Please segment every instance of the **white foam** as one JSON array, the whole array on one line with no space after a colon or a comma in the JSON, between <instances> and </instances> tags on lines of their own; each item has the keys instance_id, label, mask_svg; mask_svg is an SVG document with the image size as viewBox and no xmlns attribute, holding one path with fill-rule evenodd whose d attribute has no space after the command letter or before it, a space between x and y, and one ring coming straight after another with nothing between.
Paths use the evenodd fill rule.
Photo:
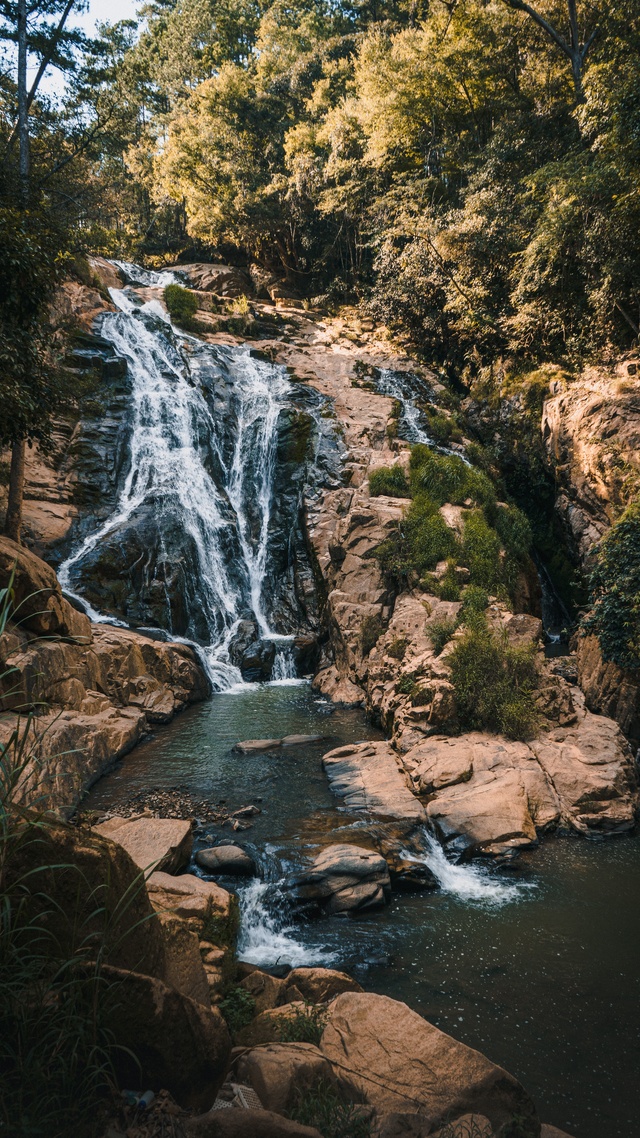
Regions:
<instances>
[{"instance_id":1,"label":"white foam","mask_svg":"<svg viewBox=\"0 0 640 1138\"><path fill-rule=\"evenodd\" d=\"M335 955L324 949L317 949L303 944L295 938L295 928L286 925L269 905L269 899L275 888L272 884L256 879L239 891L241 921L238 945L238 957L244 961L265 967L286 963L295 967L316 965L329 966L335 959Z\"/></svg>"},{"instance_id":2,"label":"white foam","mask_svg":"<svg viewBox=\"0 0 640 1138\"><path fill-rule=\"evenodd\" d=\"M475 864L453 864L447 858L443 848L434 836L427 831L423 831L425 853L421 858L412 851L403 851L403 857L425 865L430 869L442 891L465 903L473 903L491 907L499 907L522 900L528 891L535 887L534 883L506 881L496 876L495 872L486 867Z\"/></svg>"}]
</instances>

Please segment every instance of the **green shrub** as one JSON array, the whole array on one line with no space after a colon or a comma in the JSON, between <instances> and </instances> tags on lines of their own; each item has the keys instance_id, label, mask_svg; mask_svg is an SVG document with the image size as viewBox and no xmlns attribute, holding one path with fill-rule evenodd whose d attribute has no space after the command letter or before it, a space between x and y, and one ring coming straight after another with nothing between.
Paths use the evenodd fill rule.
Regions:
<instances>
[{"instance_id":1,"label":"green shrub","mask_svg":"<svg viewBox=\"0 0 640 1138\"><path fill-rule=\"evenodd\" d=\"M256 1004L254 997L239 985L231 988L219 1005L220 1010L228 1025L231 1033L235 1034L250 1023L255 1016Z\"/></svg>"},{"instance_id":2,"label":"green shrub","mask_svg":"<svg viewBox=\"0 0 640 1138\"><path fill-rule=\"evenodd\" d=\"M333 1084L321 1079L311 1089L296 1091L295 1103L290 1112L291 1119L303 1125L317 1129L326 1138L371 1138L371 1124L368 1112L362 1106L343 1102Z\"/></svg>"},{"instance_id":3,"label":"green shrub","mask_svg":"<svg viewBox=\"0 0 640 1138\"><path fill-rule=\"evenodd\" d=\"M188 290L177 284L171 284L165 287L163 295L171 319L182 328L189 329L194 329L196 324L194 318L198 308L197 298Z\"/></svg>"},{"instance_id":4,"label":"green shrub","mask_svg":"<svg viewBox=\"0 0 640 1138\"><path fill-rule=\"evenodd\" d=\"M428 635L433 647L436 656L440 655L444 647L451 639L458 625L457 619L443 618L443 619L435 621L428 626Z\"/></svg>"},{"instance_id":5,"label":"green shrub","mask_svg":"<svg viewBox=\"0 0 640 1138\"><path fill-rule=\"evenodd\" d=\"M409 497L409 487L403 466L396 464L391 467L381 467L373 471L369 476L369 489L372 496L386 495L396 497Z\"/></svg>"},{"instance_id":6,"label":"green shrub","mask_svg":"<svg viewBox=\"0 0 640 1138\"><path fill-rule=\"evenodd\" d=\"M364 618L360 627L360 640L363 656L367 656L371 651L384 631L383 625L379 617L374 615L369 615Z\"/></svg>"},{"instance_id":7,"label":"green shrub","mask_svg":"<svg viewBox=\"0 0 640 1138\"><path fill-rule=\"evenodd\" d=\"M596 552L596 564L589 578L592 611L582 623L582 632L595 634L599 640L604 660L612 662L625 669L640 669L640 500L629 507L598 546Z\"/></svg>"},{"instance_id":8,"label":"green shrub","mask_svg":"<svg viewBox=\"0 0 640 1138\"><path fill-rule=\"evenodd\" d=\"M464 590L462 602L462 608L460 612L461 619L465 620L470 614L479 613L483 613L486 609L489 603L489 598L487 592L481 586L473 585L468 585Z\"/></svg>"},{"instance_id":9,"label":"green shrub","mask_svg":"<svg viewBox=\"0 0 640 1138\"><path fill-rule=\"evenodd\" d=\"M414 674L407 674L400 677L396 684L395 689L398 694L405 694L411 696L415 694L418 688Z\"/></svg>"},{"instance_id":10,"label":"green shrub","mask_svg":"<svg viewBox=\"0 0 640 1138\"><path fill-rule=\"evenodd\" d=\"M326 1024L327 1014L326 1008L318 1005L308 1003L302 1008L295 1008L292 1015L283 1018L279 1032L281 1042L299 1042L319 1045Z\"/></svg>"},{"instance_id":11,"label":"green shrub","mask_svg":"<svg viewBox=\"0 0 640 1138\"><path fill-rule=\"evenodd\" d=\"M397 637L388 645L386 650L388 655L397 660L402 661L405 655L408 643L405 637Z\"/></svg>"},{"instance_id":12,"label":"green shrub","mask_svg":"<svg viewBox=\"0 0 640 1138\"><path fill-rule=\"evenodd\" d=\"M455 504L463 504L470 498L475 505L494 506L496 498L495 490L491 481L485 473L478 469L470 466L457 456L435 454L427 445L418 444L411 448L410 473L411 487L414 495L425 491L437 507L447 502Z\"/></svg>"},{"instance_id":13,"label":"green shrub","mask_svg":"<svg viewBox=\"0 0 640 1138\"><path fill-rule=\"evenodd\" d=\"M531 526L525 514L515 506L501 507L496 511L495 522L495 528L509 557L520 559L526 557L530 550L532 542Z\"/></svg>"},{"instance_id":14,"label":"green shrub","mask_svg":"<svg viewBox=\"0 0 640 1138\"><path fill-rule=\"evenodd\" d=\"M537 715L534 694L537 683L537 673L534 647L512 648L505 639L491 630L482 616L476 613L471 619L466 633L456 645L449 659L452 680L455 690L459 721L463 729L497 731L516 739L528 739L536 733Z\"/></svg>"},{"instance_id":15,"label":"green shrub","mask_svg":"<svg viewBox=\"0 0 640 1138\"><path fill-rule=\"evenodd\" d=\"M469 568L472 584L486 588L495 593L503 577L503 569L501 557L501 543L496 531L489 526L482 512L478 510L466 516L463 529L462 552L463 564Z\"/></svg>"},{"instance_id":16,"label":"green shrub","mask_svg":"<svg viewBox=\"0 0 640 1138\"><path fill-rule=\"evenodd\" d=\"M456 566L454 561L450 561L444 575L436 585L436 592L439 598L446 601L458 601L460 598L460 588L456 571Z\"/></svg>"}]
</instances>

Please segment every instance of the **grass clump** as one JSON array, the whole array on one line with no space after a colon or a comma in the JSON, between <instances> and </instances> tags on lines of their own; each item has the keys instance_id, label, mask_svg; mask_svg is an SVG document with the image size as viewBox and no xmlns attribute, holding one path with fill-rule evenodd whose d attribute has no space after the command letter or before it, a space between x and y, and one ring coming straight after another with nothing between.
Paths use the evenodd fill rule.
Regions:
<instances>
[{"instance_id":1,"label":"grass clump","mask_svg":"<svg viewBox=\"0 0 640 1138\"><path fill-rule=\"evenodd\" d=\"M388 655L401 662L404 658L408 644L408 641L403 637L396 637L391 641L386 650Z\"/></svg>"},{"instance_id":2,"label":"grass clump","mask_svg":"<svg viewBox=\"0 0 640 1138\"><path fill-rule=\"evenodd\" d=\"M167 309L172 320L181 327L188 330L196 330L197 324L194 318L198 308L198 299L190 291L177 284L171 284L165 287L163 295Z\"/></svg>"},{"instance_id":3,"label":"grass clump","mask_svg":"<svg viewBox=\"0 0 640 1138\"><path fill-rule=\"evenodd\" d=\"M460 724L464 730L485 730L502 733L511 739L527 740L535 734L538 718L535 700L535 690L538 682L534 646L516 648L509 646L507 639L491 630L482 616L476 614L463 637L459 640L449 658Z\"/></svg>"},{"instance_id":4,"label":"grass clump","mask_svg":"<svg viewBox=\"0 0 640 1138\"><path fill-rule=\"evenodd\" d=\"M448 601L460 601L460 588L456 571L455 561L450 558L445 574L435 586L436 593L441 600Z\"/></svg>"},{"instance_id":5,"label":"grass clump","mask_svg":"<svg viewBox=\"0 0 640 1138\"><path fill-rule=\"evenodd\" d=\"M373 615L369 615L364 618L360 627L360 640L363 656L367 656L377 643L384 630L382 622L379 616Z\"/></svg>"},{"instance_id":6,"label":"grass clump","mask_svg":"<svg viewBox=\"0 0 640 1138\"><path fill-rule=\"evenodd\" d=\"M372 472L369 476L369 487L371 496L388 496L405 498L409 496L409 486L403 466L396 464L390 467L380 467Z\"/></svg>"},{"instance_id":7,"label":"grass clump","mask_svg":"<svg viewBox=\"0 0 640 1138\"><path fill-rule=\"evenodd\" d=\"M428 635L436 655L439 656L446 644L450 642L458 626L458 620L450 618L443 618L432 623L428 629Z\"/></svg>"},{"instance_id":8,"label":"grass clump","mask_svg":"<svg viewBox=\"0 0 640 1138\"><path fill-rule=\"evenodd\" d=\"M220 1010L233 1036L252 1021L255 1015L256 1003L255 998L248 992L240 986L235 986L230 989L219 1005Z\"/></svg>"},{"instance_id":9,"label":"grass clump","mask_svg":"<svg viewBox=\"0 0 640 1138\"><path fill-rule=\"evenodd\" d=\"M462 601L462 608L459 613L463 621L476 614L483 613L489 605L489 597L487 591L480 586L471 584L467 586L464 591Z\"/></svg>"},{"instance_id":10,"label":"grass clump","mask_svg":"<svg viewBox=\"0 0 640 1138\"><path fill-rule=\"evenodd\" d=\"M461 505L470 500L474 504L494 507L496 499L495 490L490 479L483 471L470 466L457 456L436 454L425 444L418 444L412 447L410 463L410 481L413 494L427 493L432 501L438 506L448 502Z\"/></svg>"},{"instance_id":11,"label":"grass clump","mask_svg":"<svg viewBox=\"0 0 640 1138\"><path fill-rule=\"evenodd\" d=\"M295 1008L292 1014L282 1021L279 1033L281 1042L296 1042L309 1043L318 1047L326 1024L327 1014L326 1008L319 1005L308 1003L302 1008Z\"/></svg>"},{"instance_id":12,"label":"grass clump","mask_svg":"<svg viewBox=\"0 0 640 1138\"><path fill-rule=\"evenodd\" d=\"M371 1123L368 1112L364 1112L362 1106L344 1102L333 1085L325 1080L319 1080L311 1089L297 1091L295 1101L290 1113L290 1118L302 1125L316 1128L326 1138L371 1138Z\"/></svg>"}]
</instances>

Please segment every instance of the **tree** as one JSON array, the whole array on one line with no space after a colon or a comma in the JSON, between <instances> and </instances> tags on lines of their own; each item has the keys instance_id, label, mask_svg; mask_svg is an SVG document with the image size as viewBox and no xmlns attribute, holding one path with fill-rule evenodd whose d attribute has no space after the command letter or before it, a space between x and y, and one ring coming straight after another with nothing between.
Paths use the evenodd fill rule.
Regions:
<instances>
[{"instance_id":1,"label":"tree","mask_svg":"<svg viewBox=\"0 0 640 1138\"><path fill-rule=\"evenodd\" d=\"M509 7L515 10L525 12L533 20L570 60L576 97L579 103L584 102L583 69L586 58L599 32L598 25L582 39L580 33L576 0L566 0L569 29L568 39L548 19L525 0L503 0Z\"/></svg>"}]
</instances>

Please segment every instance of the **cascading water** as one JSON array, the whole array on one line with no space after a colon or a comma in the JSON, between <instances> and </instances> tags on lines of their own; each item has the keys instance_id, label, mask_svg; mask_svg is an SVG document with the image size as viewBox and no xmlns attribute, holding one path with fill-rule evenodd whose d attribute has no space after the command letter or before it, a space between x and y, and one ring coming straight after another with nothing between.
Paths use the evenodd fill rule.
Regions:
<instances>
[{"instance_id":1,"label":"cascading water","mask_svg":"<svg viewBox=\"0 0 640 1138\"><path fill-rule=\"evenodd\" d=\"M276 641L275 679L290 680L295 674L290 638L281 637L271 628L264 587L267 562L278 420L290 397L290 386L284 369L252 358L248 349L211 346L174 329L157 300L142 304L138 296L127 289L111 289L111 297L119 311L104 317L100 332L127 361L132 381L133 416L129 468L113 514L68 557L58 571L64 589L83 603L92 620L114 622L83 600L76 582L82 562L143 508L151 508L159 529L178 524L196 555L198 620L207 626L203 656L214 690L228 689L243 680L239 669L230 659L229 648L242 620L253 620L262 638ZM236 428L230 452L220 421L210 407L190 356L206 354L208 364L223 369ZM173 274L156 274L120 263L129 280L157 287L174 282Z\"/></svg>"},{"instance_id":2,"label":"cascading water","mask_svg":"<svg viewBox=\"0 0 640 1138\"><path fill-rule=\"evenodd\" d=\"M294 967L309 965L320 965L329 966L335 958L329 951L312 948L296 939L294 928L287 924L286 917L279 909L276 884L255 879L239 891L241 920L237 954L241 960L263 967L286 963Z\"/></svg>"},{"instance_id":3,"label":"cascading water","mask_svg":"<svg viewBox=\"0 0 640 1138\"><path fill-rule=\"evenodd\" d=\"M425 418L416 404L416 394L424 399L429 399L429 394L422 384L418 377L412 377L415 385L419 386L421 390L413 394L408 391L409 383L407 374L390 369L380 368L378 373L377 388L380 393L391 397L399 402L402 408L400 423L401 437L408 442L435 445L425 429Z\"/></svg>"},{"instance_id":4,"label":"cascading water","mask_svg":"<svg viewBox=\"0 0 640 1138\"><path fill-rule=\"evenodd\" d=\"M404 851L403 855L409 860L418 861L427 866L435 878L442 891L450 894L460 901L480 904L491 907L499 907L522 899L523 893L534 887L532 883L509 882L499 879L482 866L453 864L447 858L444 850L433 834L424 829L421 836L425 854L421 857L410 851Z\"/></svg>"}]
</instances>

